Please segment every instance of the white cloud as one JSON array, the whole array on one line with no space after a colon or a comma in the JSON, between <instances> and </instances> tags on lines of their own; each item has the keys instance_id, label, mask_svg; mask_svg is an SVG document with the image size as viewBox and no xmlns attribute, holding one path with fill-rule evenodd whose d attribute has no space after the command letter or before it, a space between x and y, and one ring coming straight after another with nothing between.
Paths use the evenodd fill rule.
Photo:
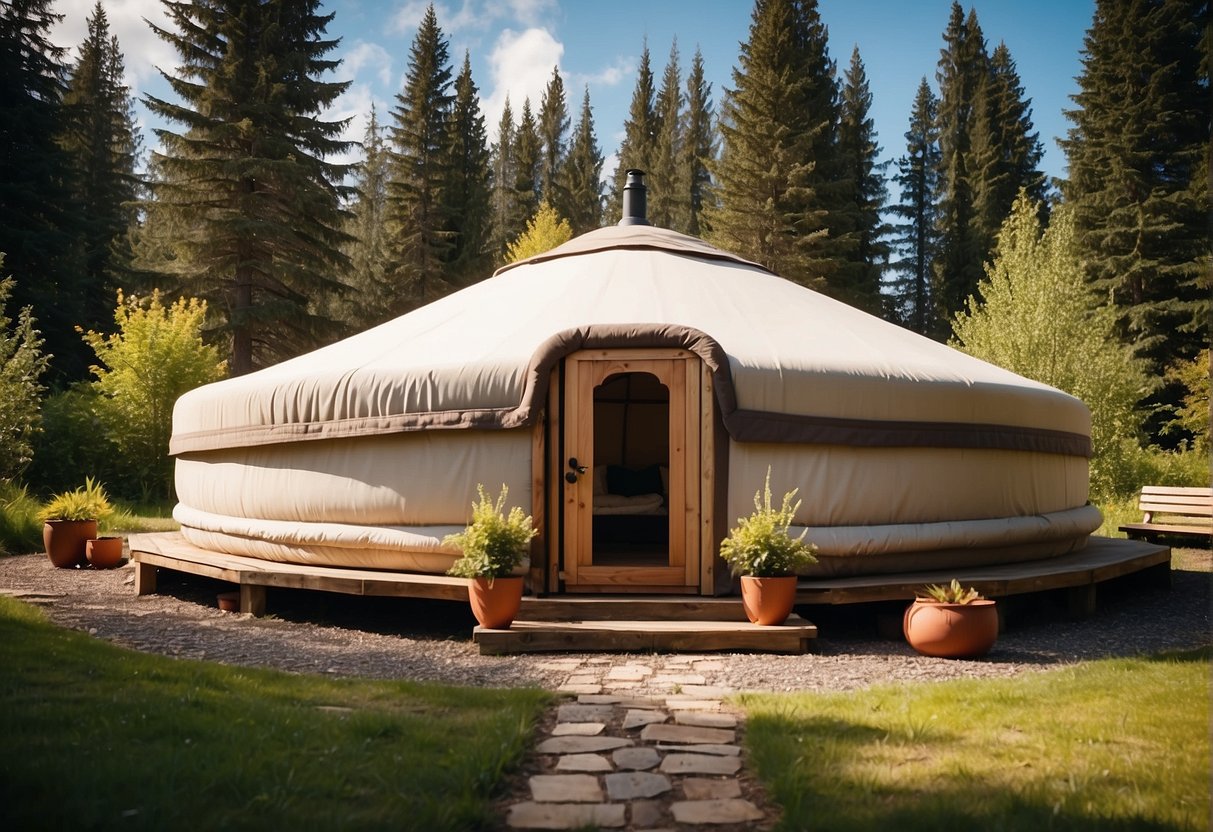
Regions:
<instances>
[{"instance_id":1,"label":"white cloud","mask_svg":"<svg viewBox=\"0 0 1213 832\"><path fill-rule=\"evenodd\" d=\"M535 27L543 24L548 14L557 10L558 6L556 0L489 0L485 5L485 17L513 19L529 27Z\"/></svg>"},{"instance_id":2,"label":"white cloud","mask_svg":"<svg viewBox=\"0 0 1213 832\"><path fill-rule=\"evenodd\" d=\"M104 7L111 34L117 36L125 60L126 82L133 90L142 91L149 79L158 78L157 67L172 73L179 63L175 50L152 31L145 19L163 28L171 28L160 0L106 0ZM95 0L59 0L53 10L63 15L63 20L51 28L50 39L54 44L69 47L69 60L75 61L77 48L87 36L87 21L94 9Z\"/></svg>"},{"instance_id":3,"label":"white cloud","mask_svg":"<svg viewBox=\"0 0 1213 832\"><path fill-rule=\"evenodd\" d=\"M378 44L365 42L360 40L355 42L351 49L344 56L342 68L343 77L357 76L364 68L368 68L377 74L380 83L387 88L391 83L392 56L386 49Z\"/></svg>"},{"instance_id":4,"label":"white cloud","mask_svg":"<svg viewBox=\"0 0 1213 832\"><path fill-rule=\"evenodd\" d=\"M633 77L638 68L638 58L631 56L618 56L613 63L593 73L572 73L569 77L570 85L579 88L588 85L592 87L603 86L616 86L625 80Z\"/></svg>"},{"instance_id":5,"label":"white cloud","mask_svg":"<svg viewBox=\"0 0 1213 832\"><path fill-rule=\"evenodd\" d=\"M482 100L482 110L491 133L495 134L508 94L516 119L521 111L524 100L530 98L533 110L537 111L554 67L559 65L565 47L545 28L532 28L521 32L506 29L501 32L491 54L489 62L493 88L490 94Z\"/></svg>"},{"instance_id":6,"label":"white cloud","mask_svg":"<svg viewBox=\"0 0 1213 832\"><path fill-rule=\"evenodd\" d=\"M482 5L474 0L463 0L457 5L446 3L433 3L438 24L444 35L450 35L468 31L484 31L495 21L504 17L510 17L529 24L531 16L530 10L526 9L526 16L512 13L510 8L492 0ZM414 37L429 5L429 0L406 0L391 16L390 32ZM528 7L537 3L545 4L548 0L535 0L535 2L522 2Z\"/></svg>"}]
</instances>

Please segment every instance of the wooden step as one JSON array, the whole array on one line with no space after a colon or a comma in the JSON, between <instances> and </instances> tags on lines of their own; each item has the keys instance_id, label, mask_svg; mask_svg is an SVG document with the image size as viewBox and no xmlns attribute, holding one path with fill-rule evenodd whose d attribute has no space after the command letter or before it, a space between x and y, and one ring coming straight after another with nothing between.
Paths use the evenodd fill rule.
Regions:
<instances>
[{"instance_id":1,"label":"wooden step","mask_svg":"<svg viewBox=\"0 0 1213 832\"><path fill-rule=\"evenodd\" d=\"M515 620L510 629L499 630L476 627L473 636L482 654L607 651L614 652L652 651L669 652L748 651L778 653L804 653L818 634L815 625L794 614L782 626L758 626L745 621L682 621L660 620L559 621Z\"/></svg>"},{"instance_id":2,"label":"wooden step","mask_svg":"<svg viewBox=\"0 0 1213 832\"><path fill-rule=\"evenodd\" d=\"M747 622L740 597L701 597L682 595L652 596L624 595L585 595L579 596L524 597L518 618L530 621L593 621L614 620Z\"/></svg>"}]
</instances>

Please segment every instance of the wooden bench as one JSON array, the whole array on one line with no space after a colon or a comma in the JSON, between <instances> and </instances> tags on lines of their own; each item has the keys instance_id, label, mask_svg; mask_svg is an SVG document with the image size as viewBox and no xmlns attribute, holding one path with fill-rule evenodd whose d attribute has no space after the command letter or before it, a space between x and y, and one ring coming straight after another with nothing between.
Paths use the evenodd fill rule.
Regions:
<instances>
[{"instance_id":1,"label":"wooden bench","mask_svg":"<svg viewBox=\"0 0 1213 832\"><path fill-rule=\"evenodd\" d=\"M1144 513L1143 522L1121 525L1119 529L1131 538L1150 540L1164 536L1200 539L1207 545L1213 540L1213 488L1193 487L1144 486L1141 490L1138 506ZM1156 522L1154 517L1160 513L1176 519L1172 522Z\"/></svg>"}]
</instances>

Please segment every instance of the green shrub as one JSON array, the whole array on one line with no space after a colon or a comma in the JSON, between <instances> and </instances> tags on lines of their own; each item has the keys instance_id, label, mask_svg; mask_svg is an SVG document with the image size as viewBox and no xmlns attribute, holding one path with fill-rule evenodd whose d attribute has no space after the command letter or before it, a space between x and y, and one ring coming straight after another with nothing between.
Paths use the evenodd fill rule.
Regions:
<instances>
[{"instance_id":1,"label":"green shrub","mask_svg":"<svg viewBox=\"0 0 1213 832\"><path fill-rule=\"evenodd\" d=\"M117 446L125 463L148 495L171 496L173 467L168 454L173 406L180 394L223 377L227 369L216 347L202 343L201 332L206 315L206 303L197 299L180 299L166 307L157 290L150 298L124 297L120 291L114 317L117 333L108 335L90 331L83 335L102 363L91 368L97 379L93 386L101 395L95 406L106 436Z\"/></svg>"},{"instance_id":2,"label":"green shrub","mask_svg":"<svg viewBox=\"0 0 1213 832\"><path fill-rule=\"evenodd\" d=\"M42 405L42 429L34 444L34 463L28 468L24 481L38 494L44 496L72 489L87 476L105 482L110 493L130 499L139 499L143 493L138 480L124 464L124 456L107 436L98 411L99 394L89 383L80 383L65 391L47 396Z\"/></svg>"},{"instance_id":3,"label":"green shrub","mask_svg":"<svg viewBox=\"0 0 1213 832\"><path fill-rule=\"evenodd\" d=\"M799 489L784 493L780 509L773 508L770 485L771 469L768 467L763 492L756 492L754 499L755 511L749 516L740 518L721 545L720 555L729 565L733 576L774 577L792 575L799 569L815 562L815 546L804 541L805 531L795 538L790 536L789 529L801 502L791 503Z\"/></svg>"},{"instance_id":4,"label":"green shrub","mask_svg":"<svg viewBox=\"0 0 1213 832\"><path fill-rule=\"evenodd\" d=\"M38 519L43 522L54 520L80 521L94 519L100 521L106 519L114 512L102 485L91 478L86 478L85 486L57 494L46 504L38 514Z\"/></svg>"},{"instance_id":5,"label":"green shrub","mask_svg":"<svg viewBox=\"0 0 1213 832\"><path fill-rule=\"evenodd\" d=\"M9 278L0 280L0 478L18 477L25 470L33 455L32 442L39 429L39 397L44 388L38 383L48 364L48 357L41 352L42 342L28 306L19 311L16 324L3 313L15 281ZM3 263L3 254L0 254L0 267Z\"/></svg>"},{"instance_id":6,"label":"green shrub","mask_svg":"<svg viewBox=\"0 0 1213 832\"><path fill-rule=\"evenodd\" d=\"M27 553L39 550L42 544L41 535L42 524L37 515L40 508L38 501L31 495L26 487L9 480L0 480L0 555Z\"/></svg>"}]
</instances>

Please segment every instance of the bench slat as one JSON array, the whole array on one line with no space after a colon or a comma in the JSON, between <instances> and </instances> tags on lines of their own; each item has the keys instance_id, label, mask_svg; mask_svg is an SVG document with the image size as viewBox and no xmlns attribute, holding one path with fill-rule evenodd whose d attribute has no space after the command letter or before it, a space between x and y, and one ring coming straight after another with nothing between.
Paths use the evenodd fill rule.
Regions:
<instances>
[{"instance_id":1,"label":"bench slat","mask_svg":"<svg viewBox=\"0 0 1213 832\"><path fill-rule=\"evenodd\" d=\"M1200 496L1207 498L1213 498L1213 487L1186 487L1164 486L1143 486L1141 489L1141 495L1157 495L1168 496L1177 495Z\"/></svg>"},{"instance_id":2,"label":"bench slat","mask_svg":"<svg viewBox=\"0 0 1213 832\"><path fill-rule=\"evenodd\" d=\"M1143 534L1185 536L1196 537L1206 539L1213 539L1213 526L1205 528L1200 526L1147 523L1133 523L1119 526L1119 530L1132 536Z\"/></svg>"},{"instance_id":3,"label":"bench slat","mask_svg":"<svg viewBox=\"0 0 1213 832\"><path fill-rule=\"evenodd\" d=\"M1213 517L1213 505L1207 504L1202 505L1194 504L1182 504L1155 502L1149 502L1142 500L1139 504L1139 508L1146 512L1209 517Z\"/></svg>"}]
</instances>

